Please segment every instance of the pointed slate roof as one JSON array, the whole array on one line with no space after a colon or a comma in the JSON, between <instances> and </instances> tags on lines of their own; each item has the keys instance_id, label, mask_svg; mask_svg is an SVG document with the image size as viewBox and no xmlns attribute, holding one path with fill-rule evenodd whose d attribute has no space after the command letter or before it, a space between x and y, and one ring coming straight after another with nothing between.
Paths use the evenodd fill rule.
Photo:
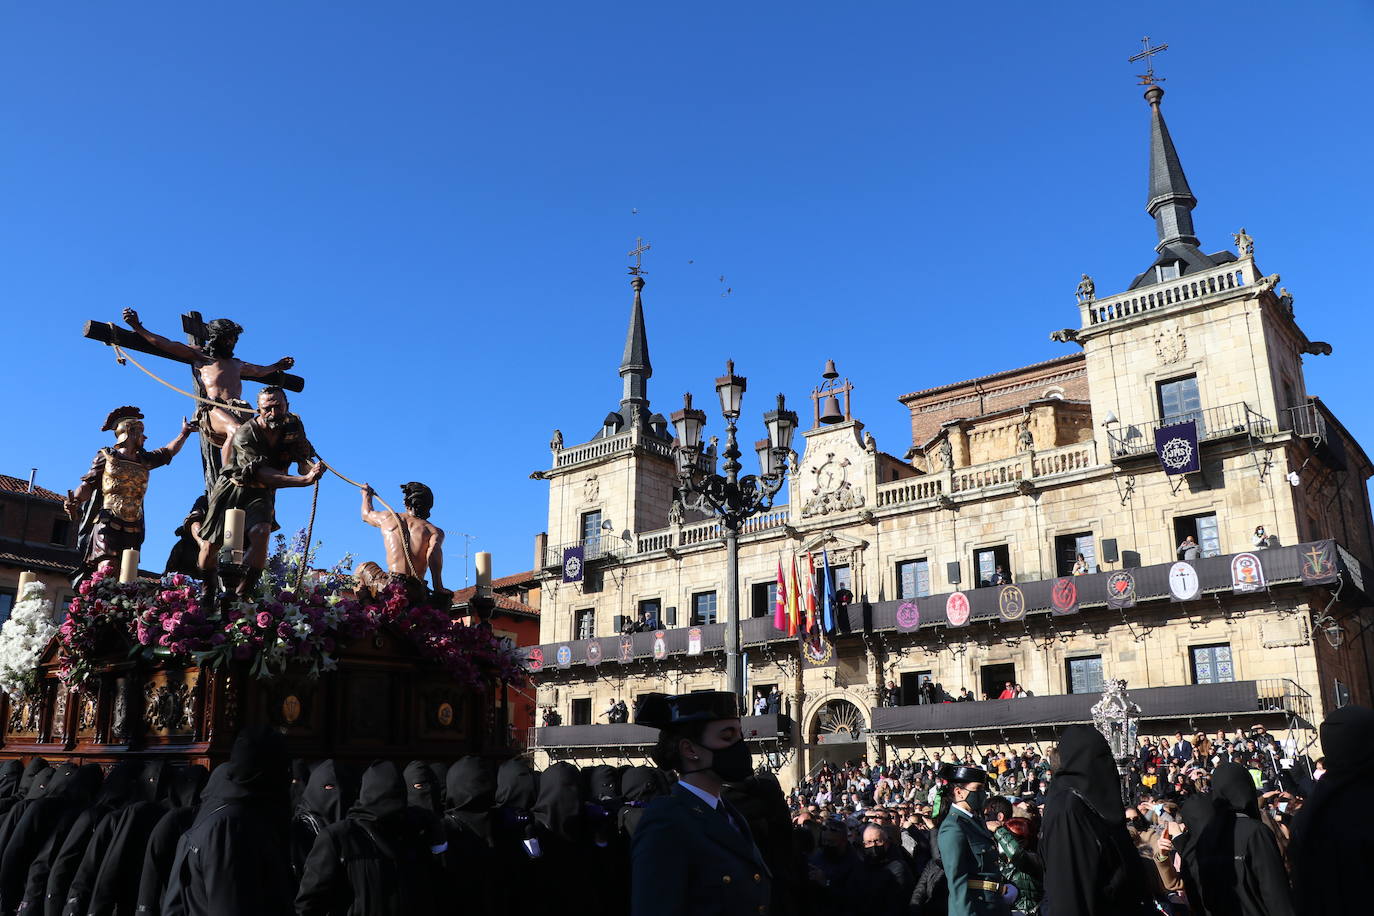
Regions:
<instances>
[{"instance_id":1,"label":"pointed slate roof","mask_svg":"<svg viewBox=\"0 0 1374 916\"><path fill-rule=\"evenodd\" d=\"M620 371L622 375L629 371L639 371L647 378L652 375L643 310L641 292L645 281L640 277L635 277L632 282L634 294L631 316Z\"/></svg>"}]
</instances>

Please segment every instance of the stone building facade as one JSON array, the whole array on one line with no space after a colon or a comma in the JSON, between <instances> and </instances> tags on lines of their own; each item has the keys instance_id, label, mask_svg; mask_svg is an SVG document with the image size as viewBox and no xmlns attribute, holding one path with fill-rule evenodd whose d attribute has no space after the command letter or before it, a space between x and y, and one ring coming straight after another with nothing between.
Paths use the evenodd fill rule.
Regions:
<instances>
[{"instance_id":1,"label":"stone building facade","mask_svg":"<svg viewBox=\"0 0 1374 916\"><path fill-rule=\"evenodd\" d=\"M1157 225L1156 261L1123 292L1099 298L1087 277L1079 290L1075 326L1050 335L1072 351L1053 360L899 397L911 416L912 441L883 452L856 415L869 408L868 392L856 392L837 423L820 423L820 389L812 427L798 436L783 504L748 521L741 535L738 584L749 697L776 695L745 727L787 782L826 759L883 758L930 748L1050 741L1059 726L1082 718L1104 678L1125 679L1142 706L1142 733L1248 728L1253 719L1288 734L1294 751L1310 750L1320 718L1342 703L1374 701L1374 656L1363 580L1374 559L1367 481L1374 469L1363 449L1304 384L1303 359L1332 352L1300 328L1291 296L1257 266L1253 240L1241 230L1235 251L1203 254L1191 225L1193 198L1164 122L1158 87L1150 87L1151 181L1147 208ZM675 506L676 469L671 428L648 404L649 362L641 278L636 277L620 407L585 444L551 443L540 645L530 653L539 702L561 725L537 729L530 742L543 758L641 760L652 735L603 716L613 700L724 687L723 641L728 591L720 524ZM853 596L834 633L799 641L772 626L778 568L796 558L804 573L827 558L837 586ZM1155 430L1192 423L1201 466L1193 473L1167 474L1156 451ZM1038 699L992 701L1009 681ZM922 703L958 696L967 688L981 703ZM1196 557L1179 549L1188 536L1198 543Z\"/></svg>"}]
</instances>

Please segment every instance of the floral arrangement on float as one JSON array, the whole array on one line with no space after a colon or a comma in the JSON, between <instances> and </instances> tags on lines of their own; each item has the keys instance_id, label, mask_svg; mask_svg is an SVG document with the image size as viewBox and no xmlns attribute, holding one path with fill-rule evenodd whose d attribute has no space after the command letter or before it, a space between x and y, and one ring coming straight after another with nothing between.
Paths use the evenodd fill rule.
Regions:
<instances>
[{"instance_id":1,"label":"floral arrangement on float","mask_svg":"<svg viewBox=\"0 0 1374 916\"><path fill-rule=\"evenodd\" d=\"M47 599L45 586L37 582L30 582L24 586L6 621L0 629L0 688L16 701L31 692L36 684L36 665L43 650L57 629L52 620L52 602Z\"/></svg>"},{"instance_id":2,"label":"floral arrangement on float","mask_svg":"<svg viewBox=\"0 0 1374 916\"><path fill-rule=\"evenodd\" d=\"M422 656L441 666L456 683L483 690L492 682L522 685L527 677L517 655L503 647L487 625L465 626L438 608L411 604L402 585L394 584L381 591L374 602L365 604L352 597L352 578L345 572L352 558L346 557L329 570L311 571L301 534L288 546L282 537L252 600L233 602L224 608L204 604L199 582L182 574L170 574L157 581L119 582L115 569L104 567L82 583L58 632L60 678L71 687L84 686L96 673L96 652L107 658L111 642L127 642L131 656L211 669L247 661L251 676L268 680L290 673L315 677L338 668L337 650L350 642L368 638L385 629L411 643Z\"/></svg>"}]
</instances>

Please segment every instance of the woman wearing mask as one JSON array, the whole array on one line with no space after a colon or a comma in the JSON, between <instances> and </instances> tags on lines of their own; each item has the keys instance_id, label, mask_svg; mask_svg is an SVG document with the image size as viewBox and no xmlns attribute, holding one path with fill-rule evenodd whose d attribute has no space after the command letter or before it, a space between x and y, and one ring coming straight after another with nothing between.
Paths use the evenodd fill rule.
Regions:
<instances>
[{"instance_id":1,"label":"woman wearing mask","mask_svg":"<svg viewBox=\"0 0 1374 916\"><path fill-rule=\"evenodd\" d=\"M768 914L771 902L771 877L744 817L721 797L725 782L744 782L753 772L748 746L744 743L735 695L724 691L670 696L650 694L637 703L636 723L661 729L651 756L660 768L678 773L679 781L668 795L650 801L632 838L632 880L631 911L634 916L686 916L700 914Z\"/></svg>"},{"instance_id":2,"label":"woman wearing mask","mask_svg":"<svg viewBox=\"0 0 1374 916\"><path fill-rule=\"evenodd\" d=\"M983 808L988 799L988 774L979 768L949 764L939 773L945 783L941 788L942 809L939 819L936 840L948 887L948 916L1006 916L1018 893L1015 886L1001 883L998 842L985 826Z\"/></svg>"}]
</instances>

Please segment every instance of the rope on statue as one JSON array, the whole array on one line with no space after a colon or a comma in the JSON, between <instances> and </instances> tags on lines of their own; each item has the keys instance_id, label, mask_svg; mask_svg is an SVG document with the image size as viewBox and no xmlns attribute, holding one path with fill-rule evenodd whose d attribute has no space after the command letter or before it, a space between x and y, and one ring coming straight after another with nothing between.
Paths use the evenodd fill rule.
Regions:
<instances>
[{"instance_id":1,"label":"rope on statue","mask_svg":"<svg viewBox=\"0 0 1374 916\"><path fill-rule=\"evenodd\" d=\"M218 408L225 407L223 403L204 398L168 382L147 368L116 343L110 343L116 359L121 365L130 362L156 382L194 401ZM373 497L390 513L400 529L406 545L405 551L407 568L412 578L420 578L415 572L410 554L408 532L395 509L377 494L374 489ZM320 482L316 481L313 496L307 538L307 556L315 517ZM344 481L360 489L364 489L364 485L347 477L317 455L316 458L330 471ZM297 585L298 589L303 581L305 566L304 561ZM110 328L116 327L110 322Z\"/></svg>"},{"instance_id":2,"label":"rope on statue","mask_svg":"<svg viewBox=\"0 0 1374 916\"><path fill-rule=\"evenodd\" d=\"M320 483L317 479L313 485L312 500L306 534L304 552L297 578L296 588L297 592L301 591L308 566L311 553L311 546L313 539L313 527L315 520L320 487Z\"/></svg>"}]
</instances>

